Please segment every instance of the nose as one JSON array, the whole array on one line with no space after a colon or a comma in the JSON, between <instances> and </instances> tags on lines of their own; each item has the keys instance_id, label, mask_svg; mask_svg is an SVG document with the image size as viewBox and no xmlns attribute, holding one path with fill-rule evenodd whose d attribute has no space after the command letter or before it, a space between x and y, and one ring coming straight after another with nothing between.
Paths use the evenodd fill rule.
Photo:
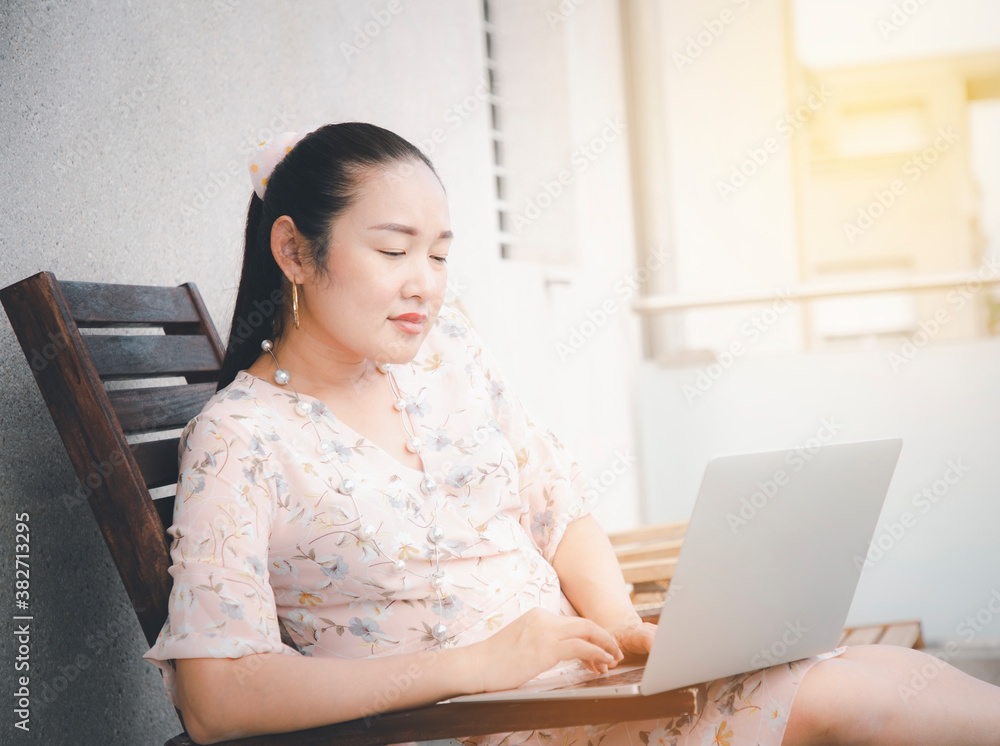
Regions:
<instances>
[{"instance_id":1,"label":"nose","mask_svg":"<svg viewBox=\"0 0 1000 746\"><path fill-rule=\"evenodd\" d=\"M427 254L420 252L413 252L410 256L407 279L403 289L404 297L414 297L423 300L430 300L437 291L439 286L442 282L441 278L444 274L443 269L436 269L433 265L436 260Z\"/></svg>"}]
</instances>

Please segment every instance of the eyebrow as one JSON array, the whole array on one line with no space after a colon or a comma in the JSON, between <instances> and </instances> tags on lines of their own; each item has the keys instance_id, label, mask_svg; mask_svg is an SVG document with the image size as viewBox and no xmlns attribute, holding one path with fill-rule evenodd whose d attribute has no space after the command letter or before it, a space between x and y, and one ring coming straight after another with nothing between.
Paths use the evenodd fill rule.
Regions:
<instances>
[{"instance_id":1,"label":"eyebrow","mask_svg":"<svg viewBox=\"0 0 1000 746\"><path fill-rule=\"evenodd\" d=\"M385 223L369 227L369 230L380 230L397 232L412 236L417 236L418 232L416 228L396 223ZM453 238L453 234L451 230L441 231L438 239L448 239Z\"/></svg>"}]
</instances>

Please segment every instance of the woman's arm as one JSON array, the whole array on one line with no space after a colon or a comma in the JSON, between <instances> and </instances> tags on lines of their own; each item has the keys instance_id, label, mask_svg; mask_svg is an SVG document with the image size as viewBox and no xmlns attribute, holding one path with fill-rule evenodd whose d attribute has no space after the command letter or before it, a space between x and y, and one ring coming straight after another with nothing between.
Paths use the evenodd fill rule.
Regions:
<instances>
[{"instance_id":1,"label":"woman's arm","mask_svg":"<svg viewBox=\"0 0 1000 746\"><path fill-rule=\"evenodd\" d=\"M560 616L534 608L488 639L468 646L420 653L361 659L321 658L268 653L234 659L200 658L176 660L178 699L188 734L198 743L210 743L242 736L298 730L430 703L456 695L516 687L565 659L580 658L599 671L615 664L621 657L611 633L587 619Z\"/></svg>"},{"instance_id":2,"label":"woman's arm","mask_svg":"<svg viewBox=\"0 0 1000 746\"><path fill-rule=\"evenodd\" d=\"M335 659L267 653L237 658L198 658L177 660L177 697L187 732L196 743L209 743L252 735L299 730L432 702L475 689L477 684L468 649L455 648L431 652L370 659Z\"/></svg>"},{"instance_id":3,"label":"woman's arm","mask_svg":"<svg viewBox=\"0 0 1000 746\"><path fill-rule=\"evenodd\" d=\"M553 565L559 577L563 592L579 613L612 633L623 653L648 654L655 631L655 625L644 623L633 608L619 564L607 535L593 516L588 514L569 524L556 549Z\"/></svg>"}]
</instances>

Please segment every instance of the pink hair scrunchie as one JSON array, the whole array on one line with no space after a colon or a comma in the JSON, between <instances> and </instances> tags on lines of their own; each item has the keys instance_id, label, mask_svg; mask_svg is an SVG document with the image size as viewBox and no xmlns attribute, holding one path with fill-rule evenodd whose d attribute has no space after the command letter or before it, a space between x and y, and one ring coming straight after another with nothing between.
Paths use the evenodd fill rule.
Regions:
<instances>
[{"instance_id":1,"label":"pink hair scrunchie","mask_svg":"<svg viewBox=\"0 0 1000 746\"><path fill-rule=\"evenodd\" d=\"M270 175L276 166L285 156L305 135L286 131L260 143L250 155L248 161L248 167L255 194L263 200Z\"/></svg>"}]
</instances>

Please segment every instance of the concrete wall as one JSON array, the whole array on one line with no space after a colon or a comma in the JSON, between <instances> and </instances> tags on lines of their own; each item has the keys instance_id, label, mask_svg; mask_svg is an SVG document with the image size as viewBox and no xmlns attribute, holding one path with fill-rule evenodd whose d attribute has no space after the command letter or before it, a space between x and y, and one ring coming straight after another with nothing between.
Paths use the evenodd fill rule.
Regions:
<instances>
[{"instance_id":1,"label":"concrete wall","mask_svg":"<svg viewBox=\"0 0 1000 746\"><path fill-rule=\"evenodd\" d=\"M450 270L468 309L530 409L562 436L596 475L612 464L616 449L633 450L628 378L634 368L634 320L620 312L578 354L561 361L554 349L634 266L625 134L574 184L571 213L584 216L576 238L567 245L576 274L556 298L550 292L552 267L526 262L501 262L497 250L488 109L481 96L483 73L482 5L468 0L352 0L270 3L258 0L173 3L8 3L0 11L0 178L0 287L47 269L61 279L166 285L195 280L224 336L235 297L249 184L244 168L249 145L274 132L308 129L330 121L365 120L386 126L426 147L449 191L455 241ZM5 315L0 315L0 373L7 384L0 394L0 540L6 549L0 561L4 598L12 598L15 513L30 513L31 732L15 732L6 706L0 732L3 743L159 744L181 729L154 669L140 658L147 646L87 506L63 500L78 484ZM522 22L538 25L504 50L522 63L560 34L564 76L572 85L530 115L565 123L565 158L624 110L614 1L594 0L555 21L545 15L559 3L509 2ZM635 470L610 487L598 510L612 529L638 522ZM9 606L0 620L0 694L11 703L15 643ZM606 393L594 398L581 371L587 371ZM549 364L559 365L557 377L538 375Z\"/></svg>"}]
</instances>

